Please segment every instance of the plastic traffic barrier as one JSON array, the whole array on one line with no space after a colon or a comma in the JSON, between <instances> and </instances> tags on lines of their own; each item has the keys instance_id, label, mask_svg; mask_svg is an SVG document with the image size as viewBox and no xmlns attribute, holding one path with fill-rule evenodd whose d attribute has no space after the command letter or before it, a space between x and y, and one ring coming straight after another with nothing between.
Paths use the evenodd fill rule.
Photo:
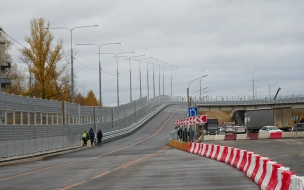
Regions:
<instances>
[{"instance_id":1,"label":"plastic traffic barrier","mask_svg":"<svg viewBox=\"0 0 304 190\"><path fill-rule=\"evenodd\" d=\"M265 189L275 189L276 185L277 187L278 179L278 169L282 167L284 165L282 164L276 164L278 163L272 165L272 169L271 176L269 182L266 187Z\"/></svg>"},{"instance_id":2,"label":"plastic traffic barrier","mask_svg":"<svg viewBox=\"0 0 304 190\"><path fill-rule=\"evenodd\" d=\"M236 140L236 134L226 134L224 140Z\"/></svg>"},{"instance_id":3,"label":"plastic traffic barrier","mask_svg":"<svg viewBox=\"0 0 304 190\"><path fill-rule=\"evenodd\" d=\"M291 176L295 174L295 172L289 171L283 171L282 174L282 185L280 189L283 190L289 190L289 188L291 185Z\"/></svg>"},{"instance_id":4,"label":"plastic traffic barrier","mask_svg":"<svg viewBox=\"0 0 304 190\"><path fill-rule=\"evenodd\" d=\"M226 146L223 147L223 152L221 157L220 160L221 162L225 162L226 158L228 154L228 147Z\"/></svg>"},{"instance_id":5,"label":"plastic traffic barrier","mask_svg":"<svg viewBox=\"0 0 304 190\"><path fill-rule=\"evenodd\" d=\"M282 132L277 132L273 133L270 133L270 139L277 139L282 138Z\"/></svg>"},{"instance_id":6,"label":"plastic traffic barrier","mask_svg":"<svg viewBox=\"0 0 304 190\"><path fill-rule=\"evenodd\" d=\"M224 147L225 146L220 146L219 152L217 156L218 157L215 157L216 160L221 161L223 153Z\"/></svg>"},{"instance_id":7,"label":"plastic traffic barrier","mask_svg":"<svg viewBox=\"0 0 304 190\"><path fill-rule=\"evenodd\" d=\"M259 170L260 166L260 160L262 156L258 155L256 157L255 166L253 170L252 174L250 178L254 181L255 178Z\"/></svg>"},{"instance_id":8,"label":"plastic traffic barrier","mask_svg":"<svg viewBox=\"0 0 304 190\"><path fill-rule=\"evenodd\" d=\"M250 140L258 139L258 135L260 134L257 133L248 133L247 136Z\"/></svg>"}]
</instances>

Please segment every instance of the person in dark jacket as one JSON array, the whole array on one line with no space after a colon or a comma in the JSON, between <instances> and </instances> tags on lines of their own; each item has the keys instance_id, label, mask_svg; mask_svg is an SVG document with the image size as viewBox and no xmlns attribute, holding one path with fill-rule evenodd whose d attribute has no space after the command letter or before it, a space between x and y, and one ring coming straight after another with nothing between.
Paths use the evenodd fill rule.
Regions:
<instances>
[{"instance_id":1,"label":"person in dark jacket","mask_svg":"<svg viewBox=\"0 0 304 190\"><path fill-rule=\"evenodd\" d=\"M190 127L188 132L189 140L190 142L194 142L194 132Z\"/></svg>"},{"instance_id":2,"label":"person in dark jacket","mask_svg":"<svg viewBox=\"0 0 304 190\"><path fill-rule=\"evenodd\" d=\"M98 139L97 145L99 145L100 147L101 143L101 140L103 136L103 134L101 130L99 128L99 131L97 133L97 141Z\"/></svg>"},{"instance_id":3,"label":"person in dark jacket","mask_svg":"<svg viewBox=\"0 0 304 190\"><path fill-rule=\"evenodd\" d=\"M89 132L89 136L91 144L92 147L93 145L93 144L95 136L93 129L91 128Z\"/></svg>"},{"instance_id":4,"label":"person in dark jacket","mask_svg":"<svg viewBox=\"0 0 304 190\"><path fill-rule=\"evenodd\" d=\"M178 132L178 136L181 141L182 141L182 130L179 126Z\"/></svg>"},{"instance_id":5,"label":"person in dark jacket","mask_svg":"<svg viewBox=\"0 0 304 190\"><path fill-rule=\"evenodd\" d=\"M183 132L183 142L187 142L188 133L186 127Z\"/></svg>"}]
</instances>

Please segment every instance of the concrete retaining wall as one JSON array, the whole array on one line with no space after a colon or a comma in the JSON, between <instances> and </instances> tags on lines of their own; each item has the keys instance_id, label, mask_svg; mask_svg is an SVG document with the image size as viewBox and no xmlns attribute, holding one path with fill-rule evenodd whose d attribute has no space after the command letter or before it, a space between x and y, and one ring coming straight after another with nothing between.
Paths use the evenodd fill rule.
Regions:
<instances>
[{"instance_id":1,"label":"concrete retaining wall","mask_svg":"<svg viewBox=\"0 0 304 190\"><path fill-rule=\"evenodd\" d=\"M247 134L237 134L236 140L246 140L247 138Z\"/></svg>"},{"instance_id":2,"label":"concrete retaining wall","mask_svg":"<svg viewBox=\"0 0 304 190\"><path fill-rule=\"evenodd\" d=\"M211 141L215 140L215 135L206 135L205 137L204 135L204 140L207 141Z\"/></svg>"},{"instance_id":3,"label":"concrete retaining wall","mask_svg":"<svg viewBox=\"0 0 304 190\"><path fill-rule=\"evenodd\" d=\"M218 140L224 140L225 136L226 135L215 135L215 139L213 139L217 141Z\"/></svg>"},{"instance_id":4,"label":"concrete retaining wall","mask_svg":"<svg viewBox=\"0 0 304 190\"><path fill-rule=\"evenodd\" d=\"M269 139L270 138L270 134L268 133L259 133L258 138L259 139Z\"/></svg>"}]
</instances>

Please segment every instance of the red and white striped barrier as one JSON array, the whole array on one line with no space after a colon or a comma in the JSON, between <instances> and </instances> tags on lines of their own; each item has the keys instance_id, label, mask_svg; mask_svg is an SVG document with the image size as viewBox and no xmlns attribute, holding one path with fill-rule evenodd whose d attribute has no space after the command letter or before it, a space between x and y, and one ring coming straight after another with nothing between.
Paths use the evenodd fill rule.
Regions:
<instances>
[{"instance_id":1,"label":"red and white striped barrier","mask_svg":"<svg viewBox=\"0 0 304 190\"><path fill-rule=\"evenodd\" d=\"M188 148L188 152L191 153L201 155L199 156L210 158L222 162L224 162L244 172L244 174L254 182L263 190L304 190L304 178L294 175L294 172L291 172L289 168L275 162L266 157L256 154L253 152L232 147L200 143L190 143Z\"/></svg>"}]
</instances>

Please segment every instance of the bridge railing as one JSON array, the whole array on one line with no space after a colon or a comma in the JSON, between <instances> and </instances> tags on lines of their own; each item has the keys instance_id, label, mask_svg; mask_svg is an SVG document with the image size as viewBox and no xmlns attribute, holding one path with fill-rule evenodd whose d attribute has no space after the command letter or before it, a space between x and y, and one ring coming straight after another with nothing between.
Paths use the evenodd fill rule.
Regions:
<instances>
[{"instance_id":1,"label":"bridge railing","mask_svg":"<svg viewBox=\"0 0 304 190\"><path fill-rule=\"evenodd\" d=\"M296 95L290 95L282 97L279 97L275 100L267 98L257 99L251 100L253 99L240 98L239 96L237 97L231 97L229 100L229 97L218 96L214 97L205 97L200 100L193 101L197 104L201 104L218 105L247 105L266 104L272 104L285 103L289 103L304 102L304 94L298 94Z\"/></svg>"},{"instance_id":2,"label":"bridge railing","mask_svg":"<svg viewBox=\"0 0 304 190\"><path fill-rule=\"evenodd\" d=\"M95 132L99 129L108 135L107 139L117 138L122 135L128 134L140 126L134 124L142 123L143 119L147 117L151 117L151 113L155 114L155 110L161 106L164 106L170 100L170 96L160 96L152 98L148 101L146 97L134 101L127 104L116 107L99 107L81 106L65 102L52 101L6 94L0 94L0 112L3 119L0 125L0 158L39 152L49 150L66 148L80 145L83 131L93 128ZM120 134L112 134L116 132ZM128 128L134 126L130 129Z\"/></svg>"}]
</instances>

